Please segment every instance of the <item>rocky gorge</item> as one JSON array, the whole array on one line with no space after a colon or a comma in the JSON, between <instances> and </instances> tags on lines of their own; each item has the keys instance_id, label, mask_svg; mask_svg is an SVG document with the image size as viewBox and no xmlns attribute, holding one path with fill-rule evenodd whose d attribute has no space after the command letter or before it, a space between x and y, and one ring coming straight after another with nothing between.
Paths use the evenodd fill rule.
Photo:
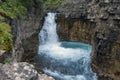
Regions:
<instances>
[{"instance_id":1,"label":"rocky gorge","mask_svg":"<svg viewBox=\"0 0 120 80\"><path fill-rule=\"evenodd\" d=\"M52 12L58 12L57 17L58 17L56 21L57 23L57 31L61 41L74 41L87 43L92 45L93 46L91 55L92 57L92 67L93 71L97 73L98 77L99 80L119 80L120 78L120 28L120 1L118 0L68 0L64 1L60 3L59 7L55 8L47 7L47 8L42 5L43 2L39 0L31 0L32 5L28 10L28 11L25 17L17 17L13 19L8 19L6 22L10 24L12 27L12 32L14 36L13 39L13 56L15 61L34 61L33 57L35 57L37 53L38 49L38 34L40 29L41 29L43 22L43 18L47 12L51 11Z\"/></svg>"}]
</instances>

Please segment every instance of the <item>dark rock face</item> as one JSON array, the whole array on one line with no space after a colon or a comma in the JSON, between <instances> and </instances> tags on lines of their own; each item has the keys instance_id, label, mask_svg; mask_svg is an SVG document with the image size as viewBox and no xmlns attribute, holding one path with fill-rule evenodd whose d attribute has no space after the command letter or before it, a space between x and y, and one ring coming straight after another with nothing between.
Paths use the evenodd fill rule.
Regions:
<instances>
[{"instance_id":1,"label":"dark rock face","mask_svg":"<svg viewBox=\"0 0 120 80\"><path fill-rule=\"evenodd\" d=\"M92 33L93 35L94 33L95 24L91 22L87 21L82 21L78 18L73 18L67 19L63 18L65 19L59 19L59 17L57 22L58 22L57 28L60 40L67 41L79 41L87 43L92 44L93 37Z\"/></svg>"},{"instance_id":2,"label":"dark rock face","mask_svg":"<svg viewBox=\"0 0 120 80\"><path fill-rule=\"evenodd\" d=\"M94 14L94 18L95 16L94 20L96 23L96 28L93 41L93 51L94 49L93 56L93 64L99 69L98 73L103 73L107 76L103 76L107 79L107 77L108 77L108 80L119 80L120 78L120 74L117 75L115 74L120 72L120 63L118 57L117 59L119 52L120 54L119 48L120 50L120 26L119 28L120 22L119 24L120 20L119 17L115 17L120 15L118 11L119 11L120 6L120 2L119 4L117 1L104 0L106 1L100 1L96 3L92 4L92 9L91 7L92 13L96 10L99 13ZM91 14L90 12L89 14ZM94 67L93 68L94 70ZM109 79L110 78L112 79Z\"/></svg>"}]
</instances>

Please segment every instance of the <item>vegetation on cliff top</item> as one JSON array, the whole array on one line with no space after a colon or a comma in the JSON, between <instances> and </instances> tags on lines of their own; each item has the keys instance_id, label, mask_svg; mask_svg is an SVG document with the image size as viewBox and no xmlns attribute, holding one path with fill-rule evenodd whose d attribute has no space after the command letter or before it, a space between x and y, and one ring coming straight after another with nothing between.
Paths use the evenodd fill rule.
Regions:
<instances>
[{"instance_id":1,"label":"vegetation on cliff top","mask_svg":"<svg viewBox=\"0 0 120 80\"><path fill-rule=\"evenodd\" d=\"M43 6L44 8L49 9L55 9L59 7L61 3L62 2L66 0L45 0Z\"/></svg>"},{"instance_id":2,"label":"vegetation on cliff top","mask_svg":"<svg viewBox=\"0 0 120 80\"><path fill-rule=\"evenodd\" d=\"M29 1L28 0L24 1L25 0L4 0L0 1L0 49L10 51L12 50L12 39L11 30L11 26L7 23L6 23L4 19L9 18L13 19L14 18L17 16L21 16L26 14L27 9L24 3L25 2Z\"/></svg>"},{"instance_id":3,"label":"vegetation on cliff top","mask_svg":"<svg viewBox=\"0 0 120 80\"><path fill-rule=\"evenodd\" d=\"M16 17L18 15L22 15L26 13L26 8L25 8L23 3L22 0L6 0L5 2L1 2L0 5L0 15L5 16L12 18Z\"/></svg>"}]
</instances>

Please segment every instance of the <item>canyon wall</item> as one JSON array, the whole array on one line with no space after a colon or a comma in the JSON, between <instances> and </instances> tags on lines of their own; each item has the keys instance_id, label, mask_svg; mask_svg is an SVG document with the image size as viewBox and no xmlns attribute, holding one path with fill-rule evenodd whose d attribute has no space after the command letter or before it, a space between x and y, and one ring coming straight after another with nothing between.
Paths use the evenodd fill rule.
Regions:
<instances>
[{"instance_id":1,"label":"canyon wall","mask_svg":"<svg viewBox=\"0 0 120 80\"><path fill-rule=\"evenodd\" d=\"M120 78L120 37L120 1L118 0L77 0L71 1L73 0L68 0L67 2L63 3L59 9L57 9L60 13L64 14L64 17L58 17L58 33L61 40L74 41L78 41L88 43L92 45L93 46L92 55L91 53L92 59L92 63L93 71L97 73L98 75L99 80L119 80Z\"/></svg>"},{"instance_id":2,"label":"canyon wall","mask_svg":"<svg viewBox=\"0 0 120 80\"><path fill-rule=\"evenodd\" d=\"M99 78L105 80L119 80L120 78L120 60L119 62L120 56L120 49L119 51L120 47L120 1L118 0L106 0L102 1L102 0L95 3L91 4L91 9L90 9L92 14L94 14L94 16L93 16L96 22L96 27L97 27L95 31L93 42L93 69L97 69L97 71L99 74Z\"/></svg>"},{"instance_id":3,"label":"canyon wall","mask_svg":"<svg viewBox=\"0 0 120 80\"><path fill-rule=\"evenodd\" d=\"M63 18L65 19L58 18L57 23L58 23L57 27L58 25L57 30L59 31L57 31L59 35L60 40L65 41L80 41L85 43L92 44L93 36L92 34L94 34L95 24L95 23L88 21L83 21L78 18L73 18L67 19Z\"/></svg>"},{"instance_id":4,"label":"canyon wall","mask_svg":"<svg viewBox=\"0 0 120 80\"><path fill-rule=\"evenodd\" d=\"M119 80L120 78L120 29L120 1L118 0L68 0L61 3L59 8L53 9L54 10L48 9L48 11L54 11L58 12L57 26L57 31L61 41L78 41L90 44L94 47L91 54L92 58L92 65L93 71L97 73L99 80ZM42 19L44 11L37 7L40 5L35 3L37 2L33 2L33 7L29 9L28 13L25 18L20 18L18 17L10 22L10 23L13 28L14 39L14 43L13 56L19 60L17 61L23 61L32 58L37 54L38 42L38 37L39 29L40 29L43 22ZM47 8L43 10L47 12ZM39 0L34 0L37 1Z\"/></svg>"},{"instance_id":5,"label":"canyon wall","mask_svg":"<svg viewBox=\"0 0 120 80\"><path fill-rule=\"evenodd\" d=\"M41 7L42 8L40 4L38 3L40 3L39 0L34 0L33 2L29 1L32 3L31 6L32 7L27 7L27 14L25 16L19 17L19 16L12 20L11 19L9 23L12 27L12 34L14 35L13 40L13 56L16 61L33 61L33 57L37 54L37 50L39 49L37 49L39 44L38 43L38 35L40 28L42 24L42 19L41 15L42 17L41 11L42 11Z\"/></svg>"}]
</instances>

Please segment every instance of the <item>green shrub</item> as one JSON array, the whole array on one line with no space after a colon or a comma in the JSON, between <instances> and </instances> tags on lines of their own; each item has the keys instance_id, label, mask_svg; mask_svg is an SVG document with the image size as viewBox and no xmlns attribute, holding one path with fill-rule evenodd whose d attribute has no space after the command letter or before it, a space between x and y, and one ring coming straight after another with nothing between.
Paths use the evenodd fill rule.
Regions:
<instances>
[{"instance_id":1,"label":"green shrub","mask_svg":"<svg viewBox=\"0 0 120 80\"><path fill-rule=\"evenodd\" d=\"M4 50L11 51L12 47L12 35L10 34L11 30L11 28L8 24L4 23L0 23L0 49Z\"/></svg>"},{"instance_id":2,"label":"green shrub","mask_svg":"<svg viewBox=\"0 0 120 80\"><path fill-rule=\"evenodd\" d=\"M4 2L0 3L0 14L1 14L11 17L9 18L13 18L17 16L18 15L24 15L26 13L26 9L23 5L21 1L20 3L20 0L7 0Z\"/></svg>"}]
</instances>

